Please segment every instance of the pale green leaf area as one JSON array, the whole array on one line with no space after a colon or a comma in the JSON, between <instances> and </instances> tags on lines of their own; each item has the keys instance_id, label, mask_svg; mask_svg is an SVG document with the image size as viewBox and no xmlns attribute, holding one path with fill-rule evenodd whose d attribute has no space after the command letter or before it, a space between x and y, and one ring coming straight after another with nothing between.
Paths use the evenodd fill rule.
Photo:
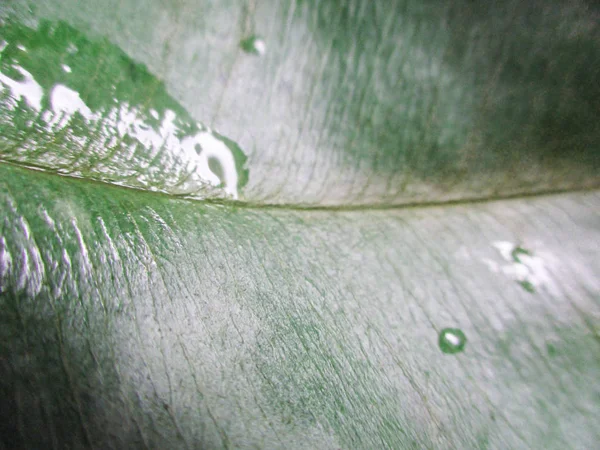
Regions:
<instances>
[{"instance_id":1,"label":"pale green leaf area","mask_svg":"<svg viewBox=\"0 0 600 450\"><path fill-rule=\"evenodd\" d=\"M11 0L0 3L0 449L223 449L594 449L600 441L600 225L600 84L599 8L592 2L344 1L258 1Z\"/></svg>"},{"instance_id":2,"label":"pale green leaf area","mask_svg":"<svg viewBox=\"0 0 600 450\"><path fill-rule=\"evenodd\" d=\"M96 52L66 53L54 44L54 53L73 64L73 84L94 113L102 102L145 102L159 112L176 101L182 107L174 110L182 122L189 122L182 108L196 121L236 142L247 157L248 182L240 197L250 202L313 205L385 205L482 198L598 186L600 125L598 70L600 66L598 7L583 1L534 1L506 0L489 5L466 1L416 0L371 1L355 0L318 1L152 0L140 5L138 0L40 0L35 3L12 0L5 15L33 27L63 21L78 32ZM131 177L139 184L160 185L150 171L141 182L124 161L139 158L122 149L102 160L107 181ZM32 72L33 62L22 61L40 84L61 71L54 55L37 56L41 71ZM243 50L242 42L259 34L267 49L261 57ZM136 78L136 72L116 61L126 55L133 65L144 65L157 80ZM172 175L176 193L199 190ZM108 146L100 137L92 134L84 145L87 149ZM51 170L58 165L52 152L44 159ZM172 161L173 172L190 173ZM90 129L103 133L94 122ZM51 39L40 39L51 47Z\"/></svg>"},{"instance_id":3,"label":"pale green leaf area","mask_svg":"<svg viewBox=\"0 0 600 450\"><path fill-rule=\"evenodd\" d=\"M176 448L290 448L593 448L600 437L597 425L600 367L598 355L600 195L580 194L462 206L365 212L264 210L201 204L103 186L7 167L2 167L2 343L2 387L14 415L2 425L17 433L39 427L37 436L21 435L27 443L67 442L74 446ZM438 332L447 327L459 328L469 338L462 353L446 354L438 346ZM502 242L519 242L535 255L525 264L503 256ZM536 292L525 291L518 281L521 264Z\"/></svg>"}]
</instances>

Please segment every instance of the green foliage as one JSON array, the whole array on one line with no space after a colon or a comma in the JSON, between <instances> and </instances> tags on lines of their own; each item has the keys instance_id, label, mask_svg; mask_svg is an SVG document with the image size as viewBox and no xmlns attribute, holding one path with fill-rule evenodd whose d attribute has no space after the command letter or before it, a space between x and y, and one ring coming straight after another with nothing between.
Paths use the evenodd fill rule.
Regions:
<instances>
[{"instance_id":1,"label":"green foliage","mask_svg":"<svg viewBox=\"0 0 600 450\"><path fill-rule=\"evenodd\" d=\"M600 439L596 417L599 411L600 194L592 190L533 197L528 194L598 187L600 137L596 67L599 60L597 8L584 2L558 4L505 1L483 6L472 2L412 1L253 2L207 1L39 0L33 8L19 0L0 5L0 415L0 448L292 448L297 449L594 448ZM251 54L258 35L266 42L264 55Z\"/></svg>"}]
</instances>

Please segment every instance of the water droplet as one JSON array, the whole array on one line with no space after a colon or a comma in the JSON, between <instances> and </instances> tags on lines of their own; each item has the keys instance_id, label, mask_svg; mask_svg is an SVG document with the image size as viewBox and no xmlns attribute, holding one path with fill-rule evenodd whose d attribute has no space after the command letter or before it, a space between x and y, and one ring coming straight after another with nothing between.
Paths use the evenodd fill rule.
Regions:
<instances>
[{"instance_id":1,"label":"water droplet","mask_svg":"<svg viewBox=\"0 0 600 450\"><path fill-rule=\"evenodd\" d=\"M467 340L465 335L462 330L455 328L446 328L440 331L439 338L439 345L441 350L445 353L450 354L454 354L463 351Z\"/></svg>"},{"instance_id":2,"label":"water droplet","mask_svg":"<svg viewBox=\"0 0 600 450\"><path fill-rule=\"evenodd\" d=\"M266 45L264 40L257 36L253 35L245 39L240 42L240 46L245 52L255 54L260 56L265 54L266 50Z\"/></svg>"}]
</instances>

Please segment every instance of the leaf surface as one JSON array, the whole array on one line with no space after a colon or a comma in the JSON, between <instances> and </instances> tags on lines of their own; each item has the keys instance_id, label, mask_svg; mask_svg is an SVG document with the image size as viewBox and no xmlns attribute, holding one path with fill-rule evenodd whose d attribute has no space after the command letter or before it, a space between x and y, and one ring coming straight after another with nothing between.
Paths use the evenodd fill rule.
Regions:
<instances>
[{"instance_id":1,"label":"leaf surface","mask_svg":"<svg viewBox=\"0 0 600 450\"><path fill-rule=\"evenodd\" d=\"M597 191L599 165L596 64L599 60L597 8L585 2L529 5L508 1L485 7L466 2L238 1L104 2L59 0L0 4L0 393L0 446L9 448L593 448L600 439L597 423L600 406L600 197ZM527 195L558 190L575 192L535 197Z\"/></svg>"}]
</instances>

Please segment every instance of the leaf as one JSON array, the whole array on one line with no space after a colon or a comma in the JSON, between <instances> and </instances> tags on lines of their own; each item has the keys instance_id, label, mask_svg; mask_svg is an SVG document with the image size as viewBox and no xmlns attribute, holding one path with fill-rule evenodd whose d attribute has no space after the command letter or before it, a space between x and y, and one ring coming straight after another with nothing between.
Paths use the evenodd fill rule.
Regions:
<instances>
[{"instance_id":1,"label":"leaf","mask_svg":"<svg viewBox=\"0 0 600 450\"><path fill-rule=\"evenodd\" d=\"M599 408L600 195L595 191L486 202L398 208L401 204L482 198L598 186L598 116L593 61L598 61L596 9L583 3L537 7L509 2L488 6L433 2L248 2L154 2L141 9L137 2L62 2L36 2L33 13L20 0L0 7L1 16L0 167L0 443L7 448L590 448L600 439L596 418Z\"/></svg>"},{"instance_id":2,"label":"leaf","mask_svg":"<svg viewBox=\"0 0 600 450\"><path fill-rule=\"evenodd\" d=\"M5 24L2 69L8 75L0 75L0 80L7 86L0 108L2 114L3 158L7 161L46 169L57 173L97 180L127 186L190 196L211 197L219 195L210 185L223 185L225 193L237 198L238 189L247 183L247 171L243 167L246 158L237 145L201 124L193 121L187 112L165 92L164 86L142 66L132 61L119 49L105 41L92 42L75 29L62 22L55 24L43 20L36 30L11 21ZM211 166L214 158L223 169L219 175Z\"/></svg>"},{"instance_id":3,"label":"leaf","mask_svg":"<svg viewBox=\"0 0 600 450\"><path fill-rule=\"evenodd\" d=\"M250 171L241 198L254 203L318 205L390 205L459 200L597 187L600 168L597 72L592 68L599 67L597 8L586 3L552 4L506 0L493 6L439 1L396 0L384 3L358 0L218 3L197 0L153 1L140 11L134 0L36 0L33 16L21 0L3 8L7 17L2 39L8 43L2 63L4 73L15 57L49 95L51 86L60 83L77 92L91 112L108 114L108 103L114 99L148 127L157 125L144 107L155 109L164 125L163 110L173 110L180 125L215 130L239 145L236 167L240 180L243 165ZM152 144L146 159L138 146L130 157L129 150L136 140L121 142L121 132L102 139L104 129L92 124L82 145L103 156L101 171L79 166L64 154L76 152L68 145L41 146L33 132L25 140L42 152L35 155L38 166L46 156L60 155L59 161L44 165L55 170L75 170L76 176L103 178L123 184L206 197L196 180L186 179L193 171L194 149L186 147L189 159L167 144L169 157L160 161L169 180L154 179L151 170L139 175L135 170L152 164L158 145ZM261 35L267 49L262 57L243 52L241 41ZM14 22L39 29L21 44L30 52L19 51L14 36ZM8 146L24 147L21 139L4 137L3 160ZM105 152L115 144L112 137L126 148ZM73 46L82 52L64 52L68 40ZM203 175L218 183L204 166ZM73 69L65 75L62 63ZM228 194L235 194L232 181ZM11 136L3 127L1 136Z\"/></svg>"}]
</instances>

